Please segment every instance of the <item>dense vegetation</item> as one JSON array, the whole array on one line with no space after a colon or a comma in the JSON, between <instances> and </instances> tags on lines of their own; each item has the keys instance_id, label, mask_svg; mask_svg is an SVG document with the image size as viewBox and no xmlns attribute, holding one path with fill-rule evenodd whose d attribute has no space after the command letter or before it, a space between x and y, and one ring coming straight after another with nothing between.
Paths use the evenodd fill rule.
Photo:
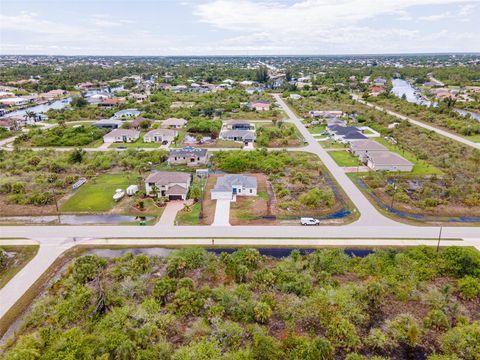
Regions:
<instances>
[{"instance_id":1,"label":"dense vegetation","mask_svg":"<svg viewBox=\"0 0 480 360\"><path fill-rule=\"evenodd\" d=\"M59 126L49 129L44 130L37 128L32 129L27 133L25 133L17 137L14 142L15 145L21 145L24 143L28 143L34 146L86 146L97 140L101 139L110 130L106 129L101 129L91 126L80 125L75 127Z\"/></svg>"},{"instance_id":2,"label":"dense vegetation","mask_svg":"<svg viewBox=\"0 0 480 360\"><path fill-rule=\"evenodd\" d=\"M280 260L261 256L256 249L243 249L230 254L217 255L193 248L174 251L169 257L162 258L128 254L116 259L104 259L91 254L77 258L24 317L18 333L5 344L3 359L171 359L175 360L216 359L272 360L283 359L396 359L415 358L476 360L480 351L480 322L479 300L480 253L468 248L446 248L437 253L434 248L417 247L406 251L382 250L362 258L349 258L341 249L319 250L303 257L296 250L288 257Z\"/></svg>"},{"instance_id":3,"label":"dense vegetation","mask_svg":"<svg viewBox=\"0 0 480 360\"><path fill-rule=\"evenodd\" d=\"M295 125L288 123L280 122L276 122L275 126L261 126L256 130L257 135L256 142L257 146L264 147L275 147L298 146L300 143L300 137L296 129Z\"/></svg>"},{"instance_id":4,"label":"dense vegetation","mask_svg":"<svg viewBox=\"0 0 480 360\"><path fill-rule=\"evenodd\" d=\"M326 171L316 155L300 152L296 153L283 151L267 152L265 149L245 152L239 151L223 151L216 153L212 161L214 168L231 173L258 172L266 174L274 190L280 213L287 215L302 214L320 214L331 209L335 205L339 207L340 203L336 197L328 180Z\"/></svg>"},{"instance_id":5,"label":"dense vegetation","mask_svg":"<svg viewBox=\"0 0 480 360\"><path fill-rule=\"evenodd\" d=\"M21 150L12 152L0 150L0 203L27 205L25 204L40 205L52 204L56 195L62 195L66 193L71 185L80 177L90 178L107 171L136 171L140 174L150 170L154 166L163 162L167 156L167 152L163 150L145 152L143 151L130 150L123 152L87 152L78 149L66 152L56 152L52 150L37 151Z\"/></svg>"},{"instance_id":6,"label":"dense vegetation","mask_svg":"<svg viewBox=\"0 0 480 360\"><path fill-rule=\"evenodd\" d=\"M381 95L376 97L368 97L366 100L400 113L407 116L451 130L461 135L466 136L480 135L480 122L473 119L465 118L454 111L452 107L447 106L445 102L443 102L437 107L428 107L408 102L401 99L393 95L385 96Z\"/></svg>"}]
</instances>

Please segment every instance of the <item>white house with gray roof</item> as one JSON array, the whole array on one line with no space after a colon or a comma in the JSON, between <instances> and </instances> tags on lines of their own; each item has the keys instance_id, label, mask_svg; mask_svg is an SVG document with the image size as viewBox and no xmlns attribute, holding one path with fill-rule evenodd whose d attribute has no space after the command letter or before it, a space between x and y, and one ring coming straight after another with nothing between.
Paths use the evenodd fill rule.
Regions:
<instances>
[{"instance_id":1,"label":"white house with gray roof","mask_svg":"<svg viewBox=\"0 0 480 360\"><path fill-rule=\"evenodd\" d=\"M227 174L217 178L217 181L214 187L211 191L211 200L225 200L236 201L236 196L257 196L257 180L255 176L247 176L239 174Z\"/></svg>"}]
</instances>

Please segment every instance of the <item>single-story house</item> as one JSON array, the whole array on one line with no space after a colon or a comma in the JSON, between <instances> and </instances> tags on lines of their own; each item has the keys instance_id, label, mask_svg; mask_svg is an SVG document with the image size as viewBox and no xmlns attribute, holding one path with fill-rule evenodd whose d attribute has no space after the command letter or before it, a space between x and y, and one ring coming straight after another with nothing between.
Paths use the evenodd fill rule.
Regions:
<instances>
[{"instance_id":1,"label":"single-story house","mask_svg":"<svg viewBox=\"0 0 480 360\"><path fill-rule=\"evenodd\" d=\"M175 139L178 134L179 133L175 130L171 129L155 129L146 133L143 138L144 142L159 142L161 143L166 142L171 143Z\"/></svg>"},{"instance_id":2,"label":"single-story house","mask_svg":"<svg viewBox=\"0 0 480 360\"><path fill-rule=\"evenodd\" d=\"M224 129L227 130L254 130L255 128L254 124L247 120L231 120L224 123Z\"/></svg>"},{"instance_id":3,"label":"single-story house","mask_svg":"<svg viewBox=\"0 0 480 360\"><path fill-rule=\"evenodd\" d=\"M128 143L136 141L139 138L140 132L136 130L130 129L114 129L103 137L104 143Z\"/></svg>"},{"instance_id":4,"label":"single-story house","mask_svg":"<svg viewBox=\"0 0 480 360\"><path fill-rule=\"evenodd\" d=\"M169 118L161 122L161 127L164 128L180 129L186 126L187 124L187 120L180 118Z\"/></svg>"},{"instance_id":5,"label":"single-story house","mask_svg":"<svg viewBox=\"0 0 480 360\"><path fill-rule=\"evenodd\" d=\"M375 151L367 153L366 158L367 166L373 170L380 171L403 171L408 172L412 171L413 165L410 161L395 153L388 151Z\"/></svg>"},{"instance_id":6,"label":"single-story house","mask_svg":"<svg viewBox=\"0 0 480 360\"><path fill-rule=\"evenodd\" d=\"M369 89L369 95L372 96L377 96L383 93L385 93L386 89L380 86L374 86Z\"/></svg>"},{"instance_id":7,"label":"single-story house","mask_svg":"<svg viewBox=\"0 0 480 360\"><path fill-rule=\"evenodd\" d=\"M268 102L262 101L256 101L258 102L253 102L249 103L249 108L258 111L269 111L271 107L272 104Z\"/></svg>"},{"instance_id":8,"label":"single-story house","mask_svg":"<svg viewBox=\"0 0 480 360\"><path fill-rule=\"evenodd\" d=\"M107 98L105 99L100 101L97 106L108 108L111 108L119 105L123 103L124 101L123 99L115 98Z\"/></svg>"},{"instance_id":9,"label":"single-story house","mask_svg":"<svg viewBox=\"0 0 480 360\"><path fill-rule=\"evenodd\" d=\"M361 130L356 127L348 126L333 125L327 127L327 131L331 137L335 140L343 143L347 143L353 140L362 140L368 138L362 134Z\"/></svg>"},{"instance_id":10,"label":"single-story house","mask_svg":"<svg viewBox=\"0 0 480 360\"><path fill-rule=\"evenodd\" d=\"M149 124L148 125L147 129L148 128L151 126L152 120L143 117L139 117L135 119L134 119L131 124L132 128L139 130L141 124L145 122L145 123Z\"/></svg>"},{"instance_id":11,"label":"single-story house","mask_svg":"<svg viewBox=\"0 0 480 360\"><path fill-rule=\"evenodd\" d=\"M139 110L133 109L125 109L123 110L118 111L112 116L115 118L135 118L139 116L141 112Z\"/></svg>"},{"instance_id":12,"label":"single-story house","mask_svg":"<svg viewBox=\"0 0 480 360\"><path fill-rule=\"evenodd\" d=\"M228 174L217 178L217 181L214 187L211 191L211 200L227 200L236 201L236 196L257 196L257 180L255 176L247 176L239 174Z\"/></svg>"},{"instance_id":13,"label":"single-story house","mask_svg":"<svg viewBox=\"0 0 480 360\"><path fill-rule=\"evenodd\" d=\"M145 189L147 195L155 195L158 197L166 197L170 200L186 200L191 181L191 174L183 172L174 172L160 171L150 174L145 180Z\"/></svg>"},{"instance_id":14,"label":"single-story house","mask_svg":"<svg viewBox=\"0 0 480 360\"><path fill-rule=\"evenodd\" d=\"M29 103L29 100L25 98L21 97L12 97L8 98L4 98L0 99L0 104L2 104L8 106L20 106L25 105Z\"/></svg>"},{"instance_id":15,"label":"single-story house","mask_svg":"<svg viewBox=\"0 0 480 360\"><path fill-rule=\"evenodd\" d=\"M242 142L246 144L251 143L255 141L256 137L255 131L249 130L222 130L219 135L219 138L223 140L235 141Z\"/></svg>"},{"instance_id":16,"label":"single-story house","mask_svg":"<svg viewBox=\"0 0 480 360\"><path fill-rule=\"evenodd\" d=\"M350 141L350 145L349 149L352 154L359 157L362 162L367 162L367 154L372 152L385 151L389 150L383 145L373 140L368 139L366 140L356 140Z\"/></svg>"},{"instance_id":17,"label":"single-story house","mask_svg":"<svg viewBox=\"0 0 480 360\"><path fill-rule=\"evenodd\" d=\"M385 86L387 84L387 80L380 77L379 77L375 79L374 79L373 83L375 84L373 85L381 86Z\"/></svg>"},{"instance_id":18,"label":"single-story house","mask_svg":"<svg viewBox=\"0 0 480 360\"><path fill-rule=\"evenodd\" d=\"M120 127L124 123L120 120L112 119L102 119L92 124L94 126L98 128L116 129Z\"/></svg>"},{"instance_id":19,"label":"single-story house","mask_svg":"<svg viewBox=\"0 0 480 360\"><path fill-rule=\"evenodd\" d=\"M190 166L206 165L208 162L208 153L207 149L203 149L190 147L178 149L170 149L169 156L167 162L173 165L192 165Z\"/></svg>"}]
</instances>

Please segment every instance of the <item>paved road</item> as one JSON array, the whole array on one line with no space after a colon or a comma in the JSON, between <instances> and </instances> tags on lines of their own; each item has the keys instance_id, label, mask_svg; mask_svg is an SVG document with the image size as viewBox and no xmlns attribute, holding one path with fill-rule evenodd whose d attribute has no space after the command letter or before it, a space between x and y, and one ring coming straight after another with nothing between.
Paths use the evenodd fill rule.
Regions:
<instances>
[{"instance_id":1,"label":"paved road","mask_svg":"<svg viewBox=\"0 0 480 360\"><path fill-rule=\"evenodd\" d=\"M397 223L383 216L370 202L354 183L350 180L341 167L336 164L332 157L328 154L326 150L320 146L317 141L300 120L286 104L279 94L275 94L274 97L287 115L290 121L295 124L304 138L309 144L308 149L319 157L342 188L360 212L361 216L357 223L364 225L383 225L385 226L397 224Z\"/></svg>"},{"instance_id":2,"label":"paved road","mask_svg":"<svg viewBox=\"0 0 480 360\"><path fill-rule=\"evenodd\" d=\"M78 239L74 243L72 238L38 238L37 242L41 245L37 256L30 262L8 283L0 291L0 321L5 314L16 302L35 282L41 274L45 272L60 254L66 250L78 244L87 245L130 245L161 246L192 245L211 246L213 237L206 237L201 239L195 238L134 239ZM438 240L430 240L380 239L375 240L365 239L288 239L282 238L260 239L253 237L248 239L223 238L214 240L216 246L237 246L241 245L254 246L289 246L293 247L312 246L411 246L421 245L436 246ZM455 241L445 240L441 242L441 246L476 246L480 251L480 239L478 240ZM2 240L3 245L15 245L32 244L32 240ZM224 235L228 234L237 227L221 227L199 227L203 229L221 229L220 233ZM206 235L198 227L192 227L192 232L197 234ZM171 228L174 232L179 228ZM257 229L255 226L248 229ZM295 229L295 226L288 229ZM56 231L58 235L58 226ZM178 232L182 234L183 230Z\"/></svg>"},{"instance_id":3,"label":"paved road","mask_svg":"<svg viewBox=\"0 0 480 360\"><path fill-rule=\"evenodd\" d=\"M351 95L353 99L361 103L380 111L384 111L388 114L396 117L399 119L404 120L421 127L435 132L441 135L475 148L480 149L480 143L476 143L459 136L447 131L438 128L424 123L406 116L400 114L386 109L361 99L358 95L352 93Z\"/></svg>"}]
</instances>

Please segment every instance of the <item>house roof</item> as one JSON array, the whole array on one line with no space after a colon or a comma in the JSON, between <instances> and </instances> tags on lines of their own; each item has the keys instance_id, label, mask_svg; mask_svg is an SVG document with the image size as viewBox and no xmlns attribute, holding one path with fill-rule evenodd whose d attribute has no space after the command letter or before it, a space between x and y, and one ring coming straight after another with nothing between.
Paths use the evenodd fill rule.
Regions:
<instances>
[{"instance_id":1,"label":"house roof","mask_svg":"<svg viewBox=\"0 0 480 360\"><path fill-rule=\"evenodd\" d=\"M356 127L350 126L333 125L331 125L333 126L328 126L328 129L338 135L344 135L353 132L359 132L360 134L360 130Z\"/></svg>"},{"instance_id":2,"label":"house roof","mask_svg":"<svg viewBox=\"0 0 480 360\"><path fill-rule=\"evenodd\" d=\"M237 174L227 174L218 178L214 188L213 187L212 192L227 192L225 191L231 192L233 186L241 186L245 188L257 188L257 181L256 177L252 176L248 176Z\"/></svg>"},{"instance_id":3,"label":"house roof","mask_svg":"<svg viewBox=\"0 0 480 360\"><path fill-rule=\"evenodd\" d=\"M164 126L182 126L186 124L187 122L188 121L182 118L169 118L165 120L163 120L161 125Z\"/></svg>"},{"instance_id":4,"label":"house roof","mask_svg":"<svg viewBox=\"0 0 480 360\"><path fill-rule=\"evenodd\" d=\"M368 154L368 158L376 165L404 165L402 166L414 165L410 161L395 153L388 151L379 151L377 152L373 152Z\"/></svg>"},{"instance_id":5,"label":"house roof","mask_svg":"<svg viewBox=\"0 0 480 360\"><path fill-rule=\"evenodd\" d=\"M114 124L118 126L120 126L124 123L120 120L112 119L102 119L97 121L92 125L101 125L110 124Z\"/></svg>"},{"instance_id":6,"label":"house roof","mask_svg":"<svg viewBox=\"0 0 480 360\"><path fill-rule=\"evenodd\" d=\"M244 138L255 139L255 133L251 130L225 130L221 132L221 137L239 137Z\"/></svg>"},{"instance_id":7,"label":"house roof","mask_svg":"<svg viewBox=\"0 0 480 360\"><path fill-rule=\"evenodd\" d=\"M186 188L179 185L175 185L173 186L168 188L167 192L166 190L166 195L185 195L187 194L187 190Z\"/></svg>"},{"instance_id":8,"label":"house roof","mask_svg":"<svg viewBox=\"0 0 480 360\"><path fill-rule=\"evenodd\" d=\"M176 136L178 132L174 130L170 129L153 129L155 130L151 130L144 135L144 137L149 137L157 135L164 136L169 136L174 137Z\"/></svg>"},{"instance_id":9,"label":"house roof","mask_svg":"<svg viewBox=\"0 0 480 360\"><path fill-rule=\"evenodd\" d=\"M373 92L378 92L376 93L384 92L385 90L385 88L378 86L374 86L370 88L370 91Z\"/></svg>"},{"instance_id":10,"label":"house roof","mask_svg":"<svg viewBox=\"0 0 480 360\"><path fill-rule=\"evenodd\" d=\"M242 125L246 124L251 125L251 121L247 120L230 120L224 123L229 126L230 126L238 124L242 124Z\"/></svg>"},{"instance_id":11,"label":"house roof","mask_svg":"<svg viewBox=\"0 0 480 360\"><path fill-rule=\"evenodd\" d=\"M341 135L343 136L343 138L348 140L363 139L367 139L367 137L357 130L353 130L351 131Z\"/></svg>"},{"instance_id":12,"label":"house roof","mask_svg":"<svg viewBox=\"0 0 480 360\"><path fill-rule=\"evenodd\" d=\"M138 117L132 121L132 126L139 126L141 122L146 121L148 121L150 124L152 121L152 120L142 117Z\"/></svg>"},{"instance_id":13,"label":"house roof","mask_svg":"<svg viewBox=\"0 0 480 360\"><path fill-rule=\"evenodd\" d=\"M357 140L353 141L350 143L350 147L352 151L387 151L387 148L383 145L373 140L366 139L368 140Z\"/></svg>"},{"instance_id":14,"label":"house roof","mask_svg":"<svg viewBox=\"0 0 480 360\"><path fill-rule=\"evenodd\" d=\"M130 129L115 129L104 136L106 137L111 137L128 136L135 137L139 136L140 132L136 130Z\"/></svg>"},{"instance_id":15,"label":"house roof","mask_svg":"<svg viewBox=\"0 0 480 360\"><path fill-rule=\"evenodd\" d=\"M167 185L171 183L187 183L191 177L190 173L180 172L175 172L160 171L150 174L145 180L146 183L154 183L158 185Z\"/></svg>"},{"instance_id":16,"label":"house roof","mask_svg":"<svg viewBox=\"0 0 480 360\"><path fill-rule=\"evenodd\" d=\"M207 149L188 147L184 148L178 149L171 149L169 153L169 157L176 156L187 157L191 156L195 156L202 157L206 156L208 152Z\"/></svg>"}]
</instances>

